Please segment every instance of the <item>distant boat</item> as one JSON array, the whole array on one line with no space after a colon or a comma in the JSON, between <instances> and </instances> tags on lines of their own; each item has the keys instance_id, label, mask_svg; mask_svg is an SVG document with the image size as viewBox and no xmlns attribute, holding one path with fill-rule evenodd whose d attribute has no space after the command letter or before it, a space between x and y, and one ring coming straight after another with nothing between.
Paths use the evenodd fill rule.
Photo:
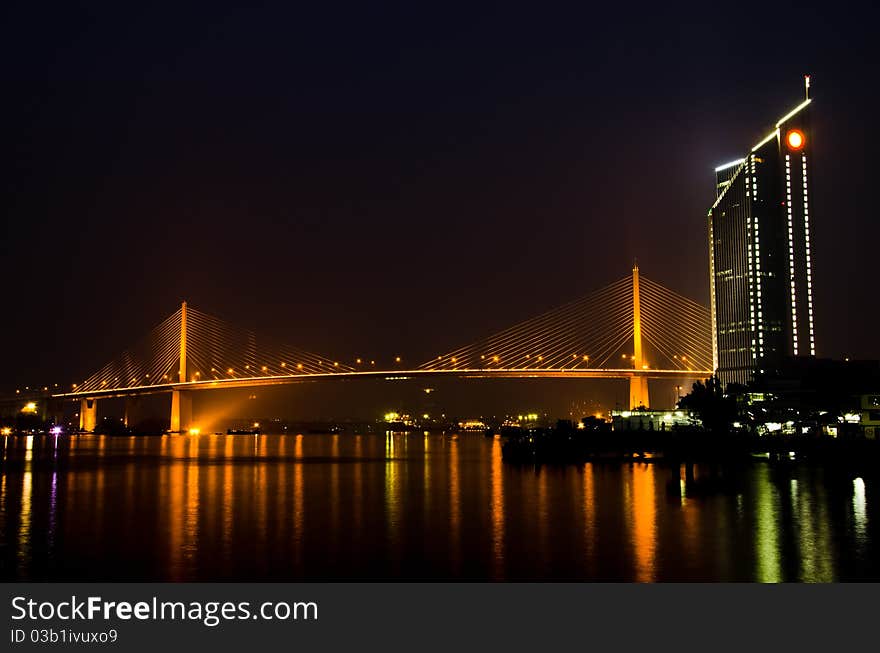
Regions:
<instances>
[{"instance_id":1,"label":"distant boat","mask_svg":"<svg viewBox=\"0 0 880 653\"><path fill-rule=\"evenodd\" d=\"M260 428L248 428L246 429L228 429L227 432L228 435L257 435L261 434Z\"/></svg>"}]
</instances>

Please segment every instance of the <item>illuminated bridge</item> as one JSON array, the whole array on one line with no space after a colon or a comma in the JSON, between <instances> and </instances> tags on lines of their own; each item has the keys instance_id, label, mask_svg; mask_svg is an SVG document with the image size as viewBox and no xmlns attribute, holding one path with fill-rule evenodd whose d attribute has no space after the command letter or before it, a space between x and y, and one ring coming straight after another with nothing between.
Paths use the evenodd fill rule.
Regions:
<instances>
[{"instance_id":1,"label":"illuminated bridge","mask_svg":"<svg viewBox=\"0 0 880 653\"><path fill-rule=\"evenodd\" d=\"M93 430L97 422L97 405L100 398L129 397L160 392L171 393L171 432L187 431L192 422L192 394L197 391L285 384L321 379L442 377L629 379L631 407L649 406L648 379L665 378L683 380L709 376L713 369L710 310L640 275L637 265L631 275L557 308L466 345L447 351L411 369L401 364L399 357L392 369L378 369L373 360L343 361L272 341L184 304L139 342L83 380L64 389L43 388L44 399L80 400L80 429Z\"/></svg>"}]
</instances>

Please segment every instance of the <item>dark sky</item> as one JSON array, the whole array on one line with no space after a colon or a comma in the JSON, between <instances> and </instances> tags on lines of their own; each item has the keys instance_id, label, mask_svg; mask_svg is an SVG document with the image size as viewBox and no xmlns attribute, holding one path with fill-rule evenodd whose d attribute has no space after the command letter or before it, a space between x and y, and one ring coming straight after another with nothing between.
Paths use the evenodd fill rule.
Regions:
<instances>
[{"instance_id":1,"label":"dark sky","mask_svg":"<svg viewBox=\"0 0 880 653\"><path fill-rule=\"evenodd\" d=\"M83 377L176 309L180 300L296 345L337 356L421 360L626 276L635 257L646 276L708 304L706 211L713 198L713 167L741 155L802 97L802 74L812 73L814 137L814 271L819 355L880 357L876 335L880 305L874 300L879 230L874 200L878 171L876 7L830 4L821 10L764 3L655 4L649 11L628 3L570 5L341 2L185 6L181 4L44 2L4 3L0 19L3 79L2 274L5 302L0 329L3 357L0 385L65 382Z\"/></svg>"}]
</instances>

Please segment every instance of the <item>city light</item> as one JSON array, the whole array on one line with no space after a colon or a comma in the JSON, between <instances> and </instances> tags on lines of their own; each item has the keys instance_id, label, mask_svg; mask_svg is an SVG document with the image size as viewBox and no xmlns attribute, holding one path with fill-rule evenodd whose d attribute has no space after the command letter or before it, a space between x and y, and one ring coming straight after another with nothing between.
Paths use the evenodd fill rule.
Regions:
<instances>
[{"instance_id":1,"label":"city light","mask_svg":"<svg viewBox=\"0 0 880 653\"><path fill-rule=\"evenodd\" d=\"M805 142L804 134L800 130L792 129L787 133L786 140L788 147L793 150L799 150L804 146Z\"/></svg>"},{"instance_id":2,"label":"city light","mask_svg":"<svg viewBox=\"0 0 880 653\"><path fill-rule=\"evenodd\" d=\"M200 433L200 429L198 428L193 427L188 430L188 434L191 435L199 435Z\"/></svg>"},{"instance_id":3,"label":"city light","mask_svg":"<svg viewBox=\"0 0 880 653\"><path fill-rule=\"evenodd\" d=\"M35 414L37 411L37 406L35 402L28 402L21 410L22 413L31 414Z\"/></svg>"},{"instance_id":4,"label":"city light","mask_svg":"<svg viewBox=\"0 0 880 653\"><path fill-rule=\"evenodd\" d=\"M0 429L0 434L1 434L5 436L11 435L12 431L12 428L7 426Z\"/></svg>"},{"instance_id":5,"label":"city light","mask_svg":"<svg viewBox=\"0 0 880 653\"><path fill-rule=\"evenodd\" d=\"M721 165L715 168L715 172L719 172L728 168L739 165L743 163L745 159L740 158Z\"/></svg>"}]
</instances>

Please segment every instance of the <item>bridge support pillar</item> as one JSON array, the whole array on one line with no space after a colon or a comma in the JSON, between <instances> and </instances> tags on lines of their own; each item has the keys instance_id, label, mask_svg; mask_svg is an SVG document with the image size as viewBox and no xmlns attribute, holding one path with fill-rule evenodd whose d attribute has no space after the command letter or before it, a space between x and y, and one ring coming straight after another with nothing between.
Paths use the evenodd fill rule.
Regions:
<instances>
[{"instance_id":1,"label":"bridge support pillar","mask_svg":"<svg viewBox=\"0 0 880 653\"><path fill-rule=\"evenodd\" d=\"M172 390L172 400L170 422L170 431L174 433L187 432L190 428L192 424L192 398L190 392L178 390Z\"/></svg>"},{"instance_id":2,"label":"bridge support pillar","mask_svg":"<svg viewBox=\"0 0 880 653\"><path fill-rule=\"evenodd\" d=\"M87 431L94 431L97 424L97 399L82 399L80 403L79 426L80 430Z\"/></svg>"},{"instance_id":3,"label":"bridge support pillar","mask_svg":"<svg viewBox=\"0 0 880 653\"><path fill-rule=\"evenodd\" d=\"M139 401L139 397L134 397L130 396L125 398L124 411L124 424L127 429L134 425L135 418L135 414Z\"/></svg>"},{"instance_id":4,"label":"bridge support pillar","mask_svg":"<svg viewBox=\"0 0 880 653\"><path fill-rule=\"evenodd\" d=\"M635 409L640 407L649 408L650 406L648 384L648 379L644 376L638 375L634 375L629 379L630 403L630 408Z\"/></svg>"},{"instance_id":5,"label":"bridge support pillar","mask_svg":"<svg viewBox=\"0 0 880 653\"><path fill-rule=\"evenodd\" d=\"M632 276L633 310L633 341L634 347L633 366L636 371L648 368L643 357L641 326L639 267L634 264ZM633 409L641 407L649 408L648 378L636 372L630 379L630 405Z\"/></svg>"}]
</instances>

